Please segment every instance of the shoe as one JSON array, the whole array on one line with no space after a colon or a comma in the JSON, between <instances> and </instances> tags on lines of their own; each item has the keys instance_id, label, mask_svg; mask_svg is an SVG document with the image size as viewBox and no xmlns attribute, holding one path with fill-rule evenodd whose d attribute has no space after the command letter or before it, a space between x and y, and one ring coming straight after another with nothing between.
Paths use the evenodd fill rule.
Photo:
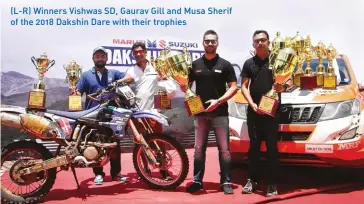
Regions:
<instances>
[{"instance_id":1,"label":"shoe","mask_svg":"<svg viewBox=\"0 0 364 204\"><path fill-rule=\"evenodd\" d=\"M249 178L247 182L243 188L242 193L245 194L249 194L256 190L258 184L252 180L250 179Z\"/></svg>"},{"instance_id":2,"label":"shoe","mask_svg":"<svg viewBox=\"0 0 364 204\"><path fill-rule=\"evenodd\" d=\"M220 189L221 187L221 189L224 193L225 194L233 194L233 190L230 184L225 184L221 185Z\"/></svg>"},{"instance_id":3,"label":"shoe","mask_svg":"<svg viewBox=\"0 0 364 204\"><path fill-rule=\"evenodd\" d=\"M94 184L98 185L102 185L103 183L103 176L101 175L97 175L94 180Z\"/></svg>"},{"instance_id":4,"label":"shoe","mask_svg":"<svg viewBox=\"0 0 364 204\"><path fill-rule=\"evenodd\" d=\"M118 175L112 177L113 182L114 181L127 182L128 181L128 177L126 177L120 174L116 174Z\"/></svg>"},{"instance_id":5,"label":"shoe","mask_svg":"<svg viewBox=\"0 0 364 204\"><path fill-rule=\"evenodd\" d=\"M278 195L278 193L277 188L275 184L270 184L272 185L268 185L267 193L266 196L269 197Z\"/></svg>"},{"instance_id":6,"label":"shoe","mask_svg":"<svg viewBox=\"0 0 364 204\"><path fill-rule=\"evenodd\" d=\"M160 170L160 173L163 179L166 181L172 180L172 177L170 176L168 171L166 170Z\"/></svg>"},{"instance_id":7,"label":"shoe","mask_svg":"<svg viewBox=\"0 0 364 204\"><path fill-rule=\"evenodd\" d=\"M195 182L194 182L185 190L189 193L194 193L202 189L203 189L203 188L202 184Z\"/></svg>"}]
</instances>

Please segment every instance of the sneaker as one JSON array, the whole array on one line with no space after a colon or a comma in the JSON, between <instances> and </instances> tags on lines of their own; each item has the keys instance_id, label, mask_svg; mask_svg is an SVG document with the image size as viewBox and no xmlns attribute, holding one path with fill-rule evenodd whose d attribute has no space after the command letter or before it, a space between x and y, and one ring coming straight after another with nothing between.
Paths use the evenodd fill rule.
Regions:
<instances>
[{"instance_id":1,"label":"sneaker","mask_svg":"<svg viewBox=\"0 0 364 204\"><path fill-rule=\"evenodd\" d=\"M99 185L103 184L103 176L101 175L97 175L94 180L94 184Z\"/></svg>"},{"instance_id":2,"label":"sneaker","mask_svg":"<svg viewBox=\"0 0 364 204\"><path fill-rule=\"evenodd\" d=\"M245 194L249 194L256 190L257 186L257 182L252 181L254 180L249 179L248 180L244 187L243 188L242 193Z\"/></svg>"},{"instance_id":3,"label":"sneaker","mask_svg":"<svg viewBox=\"0 0 364 204\"><path fill-rule=\"evenodd\" d=\"M187 187L186 191L189 193L194 193L202 189L203 189L203 188L202 184L195 182L194 182L188 187Z\"/></svg>"},{"instance_id":4,"label":"sneaker","mask_svg":"<svg viewBox=\"0 0 364 204\"><path fill-rule=\"evenodd\" d=\"M225 194L233 194L233 190L230 184L225 184L221 185L220 189L221 187L221 189L224 193Z\"/></svg>"},{"instance_id":5,"label":"sneaker","mask_svg":"<svg viewBox=\"0 0 364 204\"><path fill-rule=\"evenodd\" d=\"M128 181L128 177L126 177L120 174L116 174L118 175L112 177L113 182L114 181L127 182Z\"/></svg>"},{"instance_id":6,"label":"sneaker","mask_svg":"<svg viewBox=\"0 0 364 204\"><path fill-rule=\"evenodd\" d=\"M160 173L163 179L166 181L172 180L172 177L170 176L168 171L166 170L160 170Z\"/></svg>"},{"instance_id":7,"label":"sneaker","mask_svg":"<svg viewBox=\"0 0 364 204\"><path fill-rule=\"evenodd\" d=\"M270 184L272 185L268 185L267 193L266 196L269 197L278 195L278 193L277 188L275 184Z\"/></svg>"}]
</instances>

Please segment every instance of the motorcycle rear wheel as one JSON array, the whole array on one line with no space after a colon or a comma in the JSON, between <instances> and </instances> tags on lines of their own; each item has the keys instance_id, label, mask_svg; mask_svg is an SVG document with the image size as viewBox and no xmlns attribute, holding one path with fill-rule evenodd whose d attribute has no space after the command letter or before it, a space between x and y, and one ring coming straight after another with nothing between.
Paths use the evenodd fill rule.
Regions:
<instances>
[{"instance_id":1,"label":"motorcycle rear wheel","mask_svg":"<svg viewBox=\"0 0 364 204\"><path fill-rule=\"evenodd\" d=\"M12 192L8 189L6 189L3 182L1 184L1 196L2 202L7 203L36 203L40 201L51 189L55 183L56 175L56 168L52 168L44 171L38 172L36 175L37 178L41 176L44 180L39 188L34 192L28 193L25 195L18 195ZM12 153L20 152L24 152L26 150L33 152L41 156L43 161L49 159L53 157L52 153L42 145L35 142L29 141L20 141L11 143L2 148L1 165L2 171L4 163L8 157L11 157ZM12 164L9 170L9 175L11 175L14 170L14 165L20 164L22 160L18 160ZM25 182L20 186L29 186L35 182L33 182L28 185L26 177L24 178L20 178L22 182ZM4 172L2 172L1 177L3 176ZM12 180L15 184L17 183ZM43 177L46 176L46 178Z\"/></svg>"}]
</instances>

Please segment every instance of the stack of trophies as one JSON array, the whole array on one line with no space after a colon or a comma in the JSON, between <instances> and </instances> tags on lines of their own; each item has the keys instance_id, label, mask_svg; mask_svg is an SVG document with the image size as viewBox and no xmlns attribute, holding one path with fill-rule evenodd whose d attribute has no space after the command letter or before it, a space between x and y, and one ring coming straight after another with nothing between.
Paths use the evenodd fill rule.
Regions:
<instances>
[{"instance_id":1,"label":"stack of trophies","mask_svg":"<svg viewBox=\"0 0 364 204\"><path fill-rule=\"evenodd\" d=\"M45 52L38 58L32 57L31 59L36 68L38 72L38 80L31 91L29 92L28 103L28 107L27 105L28 110L45 111L46 95L45 91L44 78L45 73L55 64L55 60L49 60ZM69 100L69 111L78 111L82 110L82 105L81 96L76 94L76 86L79 79L82 73L81 67L73 60L66 67L64 64L64 69L67 71L66 80L69 84L70 88Z\"/></svg>"},{"instance_id":2,"label":"stack of trophies","mask_svg":"<svg viewBox=\"0 0 364 204\"><path fill-rule=\"evenodd\" d=\"M336 89L337 85L337 77L333 66L333 62L336 57L336 50L331 44L326 48L321 40L316 46L312 45L310 36L309 35L305 38L299 35L299 31L293 38L287 37L283 39L278 31L276 38L272 42L272 46L271 53L269 57L269 68L272 69L275 85L284 85L291 79L293 79L293 88L299 88L302 90L313 90L317 88L330 89ZM262 113L270 115L274 117L278 104L278 95L276 90L272 89L265 95L263 97L259 105L258 110ZM311 62L315 55L318 57L318 64L316 68L316 72L314 73L311 66ZM322 61L326 58L328 61L327 72ZM306 66L305 70L302 68L305 62ZM294 71L297 66L297 70L295 73Z\"/></svg>"}]
</instances>

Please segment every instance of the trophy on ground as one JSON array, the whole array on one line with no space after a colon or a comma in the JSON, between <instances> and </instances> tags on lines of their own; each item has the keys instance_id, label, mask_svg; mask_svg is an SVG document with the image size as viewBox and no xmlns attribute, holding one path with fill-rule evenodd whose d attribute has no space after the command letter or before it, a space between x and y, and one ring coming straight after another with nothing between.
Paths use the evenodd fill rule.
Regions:
<instances>
[{"instance_id":1,"label":"trophy on ground","mask_svg":"<svg viewBox=\"0 0 364 204\"><path fill-rule=\"evenodd\" d=\"M67 73L66 77L66 81L69 83L69 87L70 93L68 97L68 101L69 107L68 106L69 111L78 111L82 110L82 103L81 96L79 95L77 95L76 88L77 83L79 79L82 74L82 70L80 66L73 60L66 66L64 64L63 66Z\"/></svg>"},{"instance_id":2,"label":"trophy on ground","mask_svg":"<svg viewBox=\"0 0 364 204\"><path fill-rule=\"evenodd\" d=\"M167 109L171 109L171 100L167 97L167 93L164 91L160 89L159 89L157 93L157 94L154 95L154 108L162 110ZM163 50L162 49L161 57L157 59L154 59L151 55L150 60L150 61L152 65L158 72L161 76L162 78L166 78L165 74L162 73L166 73L166 68L167 68L166 64L165 53L167 51Z\"/></svg>"},{"instance_id":3,"label":"trophy on ground","mask_svg":"<svg viewBox=\"0 0 364 204\"><path fill-rule=\"evenodd\" d=\"M293 38L292 42L292 46L293 48L296 52L298 58L297 59L298 63L297 64L297 69L295 73L293 75L293 83L296 87L300 87L301 75L302 77L304 73L303 69L302 69L305 58L304 48L305 42L304 38L300 35L299 36L299 32L297 32L296 36Z\"/></svg>"},{"instance_id":4,"label":"trophy on ground","mask_svg":"<svg viewBox=\"0 0 364 204\"><path fill-rule=\"evenodd\" d=\"M325 66L323 64L323 59L326 58L326 50L325 46L322 41L319 41L317 45L314 48L314 50L318 58L318 65L316 69L317 85L319 87L323 87L324 83L325 70Z\"/></svg>"},{"instance_id":5,"label":"trophy on ground","mask_svg":"<svg viewBox=\"0 0 364 204\"><path fill-rule=\"evenodd\" d=\"M330 45L326 50L328 62L328 65L327 72L324 77L324 89L336 89L337 85L337 78L333 65L333 61L336 57L336 49L330 43Z\"/></svg>"},{"instance_id":6,"label":"trophy on ground","mask_svg":"<svg viewBox=\"0 0 364 204\"><path fill-rule=\"evenodd\" d=\"M32 57L31 60L35 66L37 71L38 71L38 80L36 84L35 83L33 89L29 92L28 103L27 109L32 109L45 110L45 107L46 97L44 81L43 81L45 73L55 64L55 60L49 60L45 52L38 58Z\"/></svg>"},{"instance_id":7,"label":"trophy on ground","mask_svg":"<svg viewBox=\"0 0 364 204\"><path fill-rule=\"evenodd\" d=\"M303 76L301 76L300 86L301 90L312 90L316 88L317 88L317 78L313 71L311 67L311 63L313 56L313 50L310 36L308 35L305 40L305 47L304 52L306 64L306 67L305 72Z\"/></svg>"},{"instance_id":8,"label":"trophy on ground","mask_svg":"<svg viewBox=\"0 0 364 204\"><path fill-rule=\"evenodd\" d=\"M297 64L297 54L291 46L290 38L286 37L284 45L286 46L284 48L279 50L278 54L274 60L270 60L270 67L272 67L273 76L275 85L279 85L283 86L287 81L291 79L292 74ZM275 118L276 111L278 107L279 99L278 93L273 87L267 94L263 95L261 100L258 106L258 112L269 115ZM272 49L277 49L276 47Z\"/></svg>"},{"instance_id":9,"label":"trophy on ground","mask_svg":"<svg viewBox=\"0 0 364 204\"><path fill-rule=\"evenodd\" d=\"M166 50L162 51L160 56L156 60L156 69L168 78L174 81L181 86L189 87L188 88L185 95L185 99L184 103L189 116L195 115L205 111L205 109L200 96L196 95L191 89L190 90L188 77L192 64L192 59L186 47L183 48L183 53L178 51L173 50L173 51L168 48Z\"/></svg>"}]
</instances>

